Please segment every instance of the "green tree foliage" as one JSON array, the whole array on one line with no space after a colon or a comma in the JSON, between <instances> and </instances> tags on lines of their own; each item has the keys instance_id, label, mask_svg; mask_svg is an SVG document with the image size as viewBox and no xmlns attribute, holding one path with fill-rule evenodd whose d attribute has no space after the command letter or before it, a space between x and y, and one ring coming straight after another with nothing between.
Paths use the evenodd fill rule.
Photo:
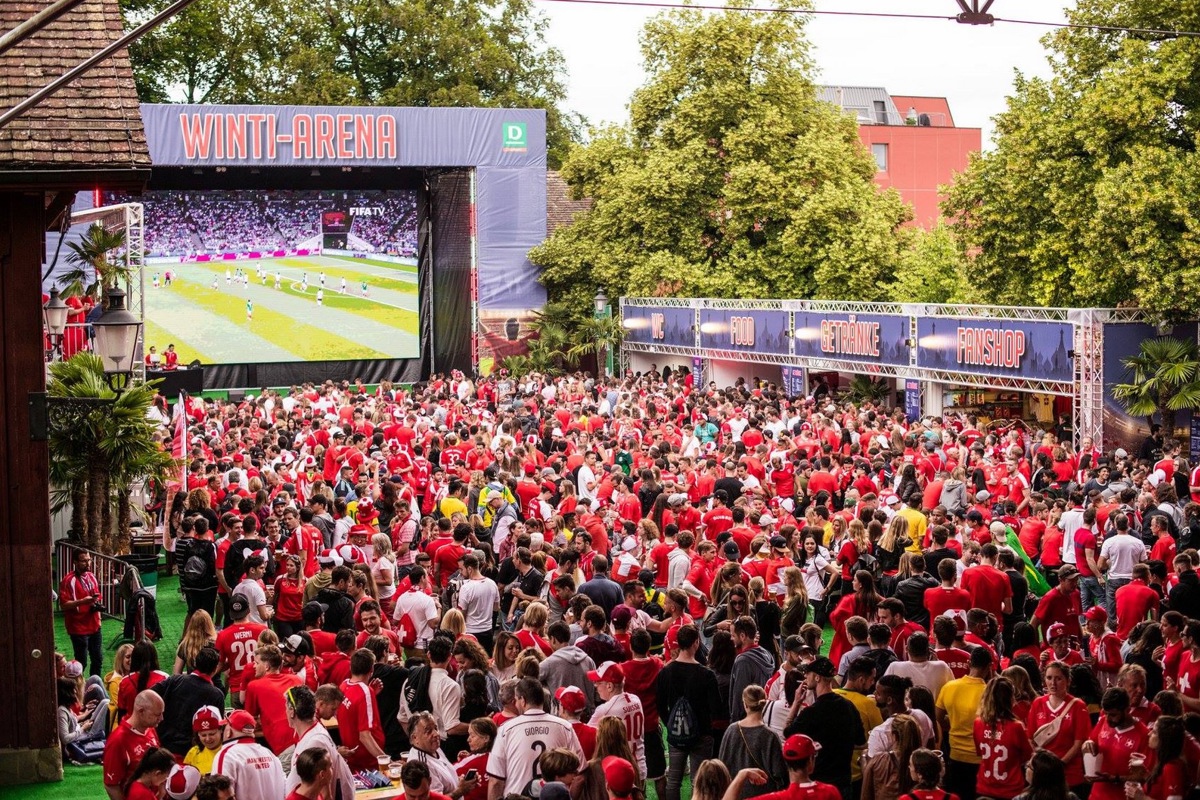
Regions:
<instances>
[{"instance_id":1,"label":"green tree foliage","mask_svg":"<svg viewBox=\"0 0 1200 800\"><path fill-rule=\"evenodd\" d=\"M565 96L563 56L545 42L546 21L527 0L199 0L180 15L134 44L131 53L140 96L146 102L305 104L522 107L544 108L547 112L550 164L557 165L578 132L579 120L561 109ZM121 0L128 27L153 14L162 5L154 0Z\"/></svg>"},{"instance_id":2,"label":"green tree foliage","mask_svg":"<svg viewBox=\"0 0 1200 800\"><path fill-rule=\"evenodd\" d=\"M150 384L136 384L117 397L107 385L99 356L81 351L68 360L51 363L47 392L51 398L74 398L110 400L84 416L69 429L53 428L49 441L52 508L56 511L72 504L72 532L84 547L113 555L129 551L132 511L130 485L145 478L163 485L176 464L170 453L160 449L156 429L146 416L157 390Z\"/></svg>"},{"instance_id":3,"label":"green tree foliage","mask_svg":"<svg viewBox=\"0 0 1200 800\"><path fill-rule=\"evenodd\" d=\"M1018 76L1006 110L996 118L996 149L975 159L955 184L945 208L971 261L971 276L985 300L1004 303L1100 306L1133 303L1167 316L1200 313L1200 195L1195 177L1200 171L1196 147L1200 113L1200 39L1153 33L1075 28L1060 30L1046 37L1053 74L1048 81ZM1143 29L1200 31L1200 3L1171 0L1080 0L1068 14L1070 22Z\"/></svg>"},{"instance_id":4,"label":"green tree foliage","mask_svg":"<svg viewBox=\"0 0 1200 800\"><path fill-rule=\"evenodd\" d=\"M911 214L894 191L880 192L874 183L875 163L859 142L855 120L817 99L802 14L716 13L682 10L654 17L642 32L642 47L648 81L632 96L630 124L595 131L589 144L573 148L561 171L577 196L592 198L593 206L531 253L551 296L587 315L598 285L610 296L672 294L720 297L803 297L868 300L885 298L899 247L895 231Z\"/></svg>"},{"instance_id":5,"label":"green tree foliage","mask_svg":"<svg viewBox=\"0 0 1200 800\"><path fill-rule=\"evenodd\" d=\"M900 232L901 246L896 263L895 278L889 289L888 297L899 302L924 303L963 303L974 302L975 293L967 277L964 260L958 249L952 233L946 225L940 225L929 231L914 227L906 228Z\"/></svg>"}]
</instances>

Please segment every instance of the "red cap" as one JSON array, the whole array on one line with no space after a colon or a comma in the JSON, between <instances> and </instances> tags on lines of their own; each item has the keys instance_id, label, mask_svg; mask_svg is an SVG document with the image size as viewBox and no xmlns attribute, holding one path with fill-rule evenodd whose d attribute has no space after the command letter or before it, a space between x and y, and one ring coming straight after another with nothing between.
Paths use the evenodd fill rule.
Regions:
<instances>
[{"instance_id":1,"label":"red cap","mask_svg":"<svg viewBox=\"0 0 1200 800\"><path fill-rule=\"evenodd\" d=\"M782 754L785 760L794 761L806 759L815 755L822 747L808 736L801 734L793 734L784 742Z\"/></svg>"},{"instance_id":2,"label":"red cap","mask_svg":"<svg viewBox=\"0 0 1200 800\"><path fill-rule=\"evenodd\" d=\"M624 683L624 677L623 672L619 664L611 661L605 661L595 670L589 671L587 675L588 679L595 682L605 681L604 682Z\"/></svg>"},{"instance_id":3,"label":"red cap","mask_svg":"<svg viewBox=\"0 0 1200 800\"><path fill-rule=\"evenodd\" d=\"M608 789L615 797L627 797L631 795L637 781L637 774L632 764L625 759L615 756L606 756L601 763Z\"/></svg>"},{"instance_id":4,"label":"red cap","mask_svg":"<svg viewBox=\"0 0 1200 800\"><path fill-rule=\"evenodd\" d=\"M364 524L355 524L350 529L347 536L353 536L360 535L369 537L375 533L375 529L368 525Z\"/></svg>"},{"instance_id":5,"label":"red cap","mask_svg":"<svg viewBox=\"0 0 1200 800\"><path fill-rule=\"evenodd\" d=\"M257 725L254 716L247 711L238 709L232 712L224 722L234 731L242 734L253 735Z\"/></svg>"},{"instance_id":6,"label":"red cap","mask_svg":"<svg viewBox=\"0 0 1200 800\"><path fill-rule=\"evenodd\" d=\"M1046 637L1048 641L1067 635L1065 625L1061 623L1053 623L1047 630Z\"/></svg>"},{"instance_id":7,"label":"red cap","mask_svg":"<svg viewBox=\"0 0 1200 800\"><path fill-rule=\"evenodd\" d=\"M1108 615L1105 609L1100 606L1093 606L1087 610L1084 614L1085 619L1089 621L1098 621L1105 624L1108 620Z\"/></svg>"},{"instance_id":8,"label":"red cap","mask_svg":"<svg viewBox=\"0 0 1200 800\"><path fill-rule=\"evenodd\" d=\"M374 506L373 502L369 500L363 500L358 503L356 511L356 518L358 522L363 523L370 522L379 517L379 515Z\"/></svg>"},{"instance_id":9,"label":"red cap","mask_svg":"<svg viewBox=\"0 0 1200 800\"><path fill-rule=\"evenodd\" d=\"M524 465L524 475L533 475L537 472L537 468L535 464L528 463Z\"/></svg>"},{"instance_id":10,"label":"red cap","mask_svg":"<svg viewBox=\"0 0 1200 800\"><path fill-rule=\"evenodd\" d=\"M172 767L164 788L166 796L174 800L189 800L194 797L197 788L201 777L199 770L195 766L177 764Z\"/></svg>"},{"instance_id":11,"label":"red cap","mask_svg":"<svg viewBox=\"0 0 1200 800\"><path fill-rule=\"evenodd\" d=\"M349 544L344 544L339 546L335 549L335 553L341 558L344 563L366 563L365 553L357 546Z\"/></svg>"},{"instance_id":12,"label":"red cap","mask_svg":"<svg viewBox=\"0 0 1200 800\"><path fill-rule=\"evenodd\" d=\"M582 711L586 706L586 697L583 691L577 687L571 686L562 686L557 689L554 694L555 698L563 709L572 714L576 714Z\"/></svg>"}]
</instances>

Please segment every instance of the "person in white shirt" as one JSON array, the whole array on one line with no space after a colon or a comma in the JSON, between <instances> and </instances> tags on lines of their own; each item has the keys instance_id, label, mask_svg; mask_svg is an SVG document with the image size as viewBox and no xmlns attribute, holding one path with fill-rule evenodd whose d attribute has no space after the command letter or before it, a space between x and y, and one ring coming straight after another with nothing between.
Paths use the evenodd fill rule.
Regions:
<instances>
[{"instance_id":1,"label":"person in white shirt","mask_svg":"<svg viewBox=\"0 0 1200 800\"><path fill-rule=\"evenodd\" d=\"M1109 618L1115 625L1116 619L1115 599L1117 590L1131 582L1133 577L1133 567L1147 559L1147 549L1141 538L1133 535L1129 528L1128 519L1124 514L1118 514L1112 517L1115 534L1105 540L1101 548L1097 565L1103 571L1107 571L1105 606Z\"/></svg>"},{"instance_id":2,"label":"person in white shirt","mask_svg":"<svg viewBox=\"0 0 1200 800\"><path fill-rule=\"evenodd\" d=\"M235 795L242 800L278 800L286 795L285 778L279 759L268 749L258 744L254 737L256 722L254 716L243 710L236 710L231 713L226 721L225 743L214 757L212 773L228 776L232 782Z\"/></svg>"},{"instance_id":3,"label":"person in white shirt","mask_svg":"<svg viewBox=\"0 0 1200 800\"><path fill-rule=\"evenodd\" d=\"M588 451L584 457L584 462L579 468L577 475L577 487L579 499L586 498L594 502L596 497L597 480L595 470L597 462L596 452Z\"/></svg>"},{"instance_id":4,"label":"person in white shirt","mask_svg":"<svg viewBox=\"0 0 1200 800\"><path fill-rule=\"evenodd\" d=\"M866 753L866 757L870 758L891 751L894 746L894 738L891 724L886 721L899 714L907 714L915 720L921 732L921 744L925 747L932 746L934 735L933 724L927 714L919 709L912 709L907 706L906 699L908 689L912 687L912 682L906 678L894 675L885 675L876 682L875 699L885 719L885 723L874 728L869 732Z\"/></svg>"},{"instance_id":5,"label":"person in white shirt","mask_svg":"<svg viewBox=\"0 0 1200 800\"><path fill-rule=\"evenodd\" d=\"M546 688L538 679L522 677L517 684L515 705L520 714L500 727L487 761L488 785L488 800L499 800L509 794L519 794L539 775L538 762L542 753L557 748L564 748L574 753L582 765L586 760L581 745L570 722L545 712Z\"/></svg>"},{"instance_id":6,"label":"person in white shirt","mask_svg":"<svg viewBox=\"0 0 1200 800\"><path fill-rule=\"evenodd\" d=\"M246 621L258 624L265 624L272 616L273 609L268 602L262 582L266 567L265 559L257 554L246 558L243 564L245 572L245 577L234 589L232 594L240 594L245 597L249 605L249 614Z\"/></svg>"},{"instance_id":7,"label":"person in white shirt","mask_svg":"<svg viewBox=\"0 0 1200 800\"><path fill-rule=\"evenodd\" d=\"M296 735L297 741L292 752L298 754L317 746L329 754L333 770L332 790L335 797L353 798L355 792L352 772L343 757L339 754L328 730L316 717L316 696L307 686L301 685L289 689L285 695L287 719ZM300 778L294 769L286 777L285 792L290 794L300 783Z\"/></svg>"},{"instance_id":8,"label":"person in white shirt","mask_svg":"<svg viewBox=\"0 0 1200 800\"><path fill-rule=\"evenodd\" d=\"M692 549L695 542L695 536L689 531L682 531L676 535L676 543L677 547L668 554L668 568L667 589L682 588L691 567L693 554Z\"/></svg>"},{"instance_id":9,"label":"person in white shirt","mask_svg":"<svg viewBox=\"0 0 1200 800\"><path fill-rule=\"evenodd\" d=\"M459 778L452 763L441 750L442 737L438 731L438 722L430 712L418 712L411 717L408 724L409 738L413 748L402 756L407 763L422 763L428 768L430 776L430 790L455 796L460 783Z\"/></svg>"},{"instance_id":10,"label":"person in white shirt","mask_svg":"<svg viewBox=\"0 0 1200 800\"><path fill-rule=\"evenodd\" d=\"M936 699L943 685L953 679L953 672L945 662L938 660L930 660L930 646L928 634L918 632L911 635L906 642L905 647L909 660L900 660L892 662L885 671L885 676L895 675L909 680L913 685L926 687Z\"/></svg>"},{"instance_id":11,"label":"person in white shirt","mask_svg":"<svg viewBox=\"0 0 1200 800\"><path fill-rule=\"evenodd\" d=\"M463 567L466 574L458 593L458 608L463 612L466 623L466 632L475 637L486 652L491 652L494 641L494 628L493 621L495 612L499 610L499 594L497 584L491 579L483 576L480 572L480 558L474 553L467 553L463 559Z\"/></svg>"},{"instance_id":12,"label":"person in white shirt","mask_svg":"<svg viewBox=\"0 0 1200 800\"><path fill-rule=\"evenodd\" d=\"M427 685L424 690L427 694L432 713L437 725L437 732L441 739L453 735L466 733L469 724L460 722L460 713L462 701L462 690L457 681L448 674L447 667L454 642L445 637L436 637L428 643L429 674ZM409 725L415 713L409 707L410 684L413 679L411 674L402 691L397 718L403 725Z\"/></svg>"},{"instance_id":13,"label":"person in white shirt","mask_svg":"<svg viewBox=\"0 0 1200 800\"><path fill-rule=\"evenodd\" d=\"M588 723L591 727L599 728L601 720L607 717L614 717L622 720L641 775L647 775L646 768L644 734L644 711L640 698L623 690L624 675L620 665L610 661L602 663L596 670L588 672L588 679L593 682L597 694L602 702L594 711Z\"/></svg>"},{"instance_id":14,"label":"person in white shirt","mask_svg":"<svg viewBox=\"0 0 1200 800\"><path fill-rule=\"evenodd\" d=\"M416 565L410 572L408 576L411 585L407 592L396 594L394 619L397 624L394 628L405 646L418 650L425 650L440 620L440 614L437 602L432 596L425 594L421 587L426 575L424 568ZM404 619L406 615L415 632L415 640L411 646L404 642L406 634Z\"/></svg>"},{"instance_id":15,"label":"person in white shirt","mask_svg":"<svg viewBox=\"0 0 1200 800\"><path fill-rule=\"evenodd\" d=\"M1075 491L1070 494L1070 508L1060 516L1059 526L1063 533L1063 541L1061 555L1064 564L1076 565L1076 554L1074 538L1077 531L1084 526L1083 515L1083 496L1081 491Z\"/></svg>"}]
</instances>

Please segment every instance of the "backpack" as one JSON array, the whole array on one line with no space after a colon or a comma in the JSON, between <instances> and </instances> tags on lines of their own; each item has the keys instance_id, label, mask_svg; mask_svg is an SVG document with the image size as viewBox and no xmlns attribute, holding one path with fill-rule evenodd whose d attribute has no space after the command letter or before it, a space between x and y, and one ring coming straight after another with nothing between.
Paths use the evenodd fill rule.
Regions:
<instances>
[{"instance_id":1,"label":"backpack","mask_svg":"<svg viewBox=\"0 0 1200 800\"><path fill-rule=\"evenodd\" d=\"M673 747L686 748L693 746L700 738L702 733L697 716L690 702L686 696L681 696L673 706L666 720L666 736L668 744Z\"/></svg>"},{"instance_id":2,"label":"backpack","mask_svg":"<svg viewBox=\"0 0 1200 800\"><path fill-rule=\"evenodd\" d=\"M417 639L417 633L415 624L410 614L406 612L398 619L396 631L399 642L403 647L408 648L416 647Z\"/></svg>"},{"instance_id":3,"label":"backpack","mask_svg":"<svg viewBox=\"0 0 1200 800\"><path fill-rule=\"evenodd\" d=\"M853 566L851 574L860 570L864 570L872 574L878 586L882 574L882 570L878 560L872 555L868 553L861 553Z\"/></svg>"},{"instance_id":4,"label":"backpack","mask_svg":"<svg viewBox=\"0 0 1200 800\"><path fill-rule=\"evenodd\" d=\"M213 580L210 576L210 563L197 550L202 549L201 541L193 540L188 549L188 554L181 571L181 583L187 588L204 588L206 583Z\"/></svg>"},{"instance_id":5,"label":"backpack","mask_svg":"<svg viewBox=\"0 0 1200 800\"><path fill-rule=\"evenodd\" d=\"M428 689L429 689L431 671L429 667L424 665L418 665L411 670L408 678L403 687L403 698L409 712L413 714L423 711L433 712L433 708Z\"/></svg>"}]
</instances>

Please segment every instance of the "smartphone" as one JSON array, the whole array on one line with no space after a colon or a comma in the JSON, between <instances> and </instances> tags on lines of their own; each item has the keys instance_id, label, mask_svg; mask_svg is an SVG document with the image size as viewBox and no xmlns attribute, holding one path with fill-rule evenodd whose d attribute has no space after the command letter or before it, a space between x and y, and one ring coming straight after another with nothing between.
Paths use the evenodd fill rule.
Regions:
<instances>
[{"instance_id":1,"label":"smartphone","mask_svg":"<svg viewBox=\"0 0 1200 800\"><path fill-rule=\"evenodd\" d=\"M465 780L470 781L476 780L478 776L478 772L474 769L470 769L464 776Z\"/></svg>"}]
</instances>

